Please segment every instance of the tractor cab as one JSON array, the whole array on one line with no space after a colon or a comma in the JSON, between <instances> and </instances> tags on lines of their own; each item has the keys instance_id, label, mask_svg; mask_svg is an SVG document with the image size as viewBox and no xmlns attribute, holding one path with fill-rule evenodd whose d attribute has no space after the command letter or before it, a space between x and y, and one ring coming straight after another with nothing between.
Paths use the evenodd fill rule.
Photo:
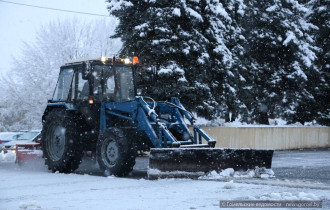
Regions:
<instances>
[{"instance_id":1,"label":"tractor cab","mask_svg":"<svg viewBox=\"0 0 330 210\"><path fill-rule=\"evenodd\" d=\"M52 108L58 108L60 106L64 107L68 110L76 111L80 113L81 119L85 122L88 127L98 130L100 122L100 111L101 103L116 103L134 101L136 93L135 82L135 70L137 67L139 62L137 57L123 59L102 57L95 59L89 59L72 61L67 63L61 67L57 84L52 98L49 102L43 119Z\"/></svg>"},{"instance_id":2,"label":"tractor cab","mask_svg":"<svg viewBox=\"0 0 330 210\"><path fill-rule=\"evenodd\" d=\"M52 102L73 102L83 104L92 104L104 101L109 102L121 102L134 100L136 93L133 67L138 63L138 58L134 57L132 61L128 59L117 59L115 58L111 59L102 57L98 59L91 59L69 62L62 66L60 72L58 81L53 95Z\"/></svg>"}]
</instances>

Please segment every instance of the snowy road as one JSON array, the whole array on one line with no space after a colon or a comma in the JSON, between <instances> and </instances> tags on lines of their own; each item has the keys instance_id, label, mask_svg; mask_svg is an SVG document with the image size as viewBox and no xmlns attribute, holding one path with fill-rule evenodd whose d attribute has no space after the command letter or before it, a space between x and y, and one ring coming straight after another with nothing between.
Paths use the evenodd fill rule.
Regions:
<instances>
[{"instance_id":1,"label":"snowy road","mask_svg":"<svg viewBox=\"0 0 330 210\"><path fill-rule=\"evenodd\" d=\"M319 184L312 180L291 180L287 177L276 179L258 179L236 180L229 182L231 178L227 180L205 180L175 179L145 180L147 163L146 158L139 158L132 177L124 178L104 177L93 163L85 160L80 169L74 174L54 174L47 171L45 167L39 165L20 168L12 163L0 163L0 180L1 184L0 193L0 209L94 209L188 209L219 209L219 200L225 200L324 200L322 209L330 209L330 183ZM293 167L292 171L298 168L307 169L314 166L325 168L329 166L329 151L319 152L280 152L274 155L274 170ZM301 157L308 157L308 161L298 159ZM86 174L87 170L91 171L91 175ZM283 172L281 176L286 176Z\"/></svg>"},{"instance_id":2,"label":"snowy road","mask_svg":"<svg viewBox=\"0 0 330 210\"><path fill-rule=\"evenodd\" d=\"M284 179L288 179L292 180L296 179L310 181L316 181L324 183L330 184L330 150L319 151L307 150L298 151L275 151L272 164L272 168L275 173L277 178Z\"/></svg>"},{"instance_id":3,"label":"snowy road","mask_svg":"<svg viewBox=\"0 0 330 210\"><path fill-rule=\"evenodd\" d=\"M318 182L330 184L330 150L320 150L316 151L312 150L299 150L295 151L275 151L273 158L272 164L272 168L275 173L277 179L298 180L314 182ZM148 156L138 157L136 161L137 162L134 168L133 177L138 178L147 178ZM81 174L88 173L94 175L104 175L99 171L97 166L91 168L92 162L85 159L79 170L76 172Z\"/></svg>"}]
</instances>

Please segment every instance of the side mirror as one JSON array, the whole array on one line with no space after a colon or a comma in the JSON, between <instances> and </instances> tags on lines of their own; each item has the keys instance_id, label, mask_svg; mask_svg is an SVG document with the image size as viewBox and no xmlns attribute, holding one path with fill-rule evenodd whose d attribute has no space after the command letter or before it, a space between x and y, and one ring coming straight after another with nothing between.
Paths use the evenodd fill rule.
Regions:
<instances>
[{"instance_id":1,"label":"side mirror","mask_svg":"<svg viewBox=\"0 0 330 210\"><path fill-rule=\"evenodd\" d=\"M88 79L91 74L92 70L92 67L91 62L87 61L83 63L82 66L82 78L86 80Z\"/></svg>"}]
</instances>

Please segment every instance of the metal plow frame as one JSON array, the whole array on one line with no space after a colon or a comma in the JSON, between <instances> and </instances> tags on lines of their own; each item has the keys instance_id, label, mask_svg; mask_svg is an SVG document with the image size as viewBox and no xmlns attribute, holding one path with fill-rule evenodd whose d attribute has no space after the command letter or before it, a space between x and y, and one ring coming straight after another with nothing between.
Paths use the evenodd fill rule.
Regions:
<instances>
[{"instance_id":1,"label":"metal plow frame","mask_svg":"<svg viewBox=\"0 0 330 210\"><path fill-rule=\"evenodd\" d=\"M37 147L41 147L39 143L30 143L28 144L16 144L16 150L15 148L16 158L15 163L19 165L24 165L22 164L29 163L35 161L42 160L42 151L37 149Z\"/></svg>"},{"instance_id":2,"label":"metal plow frame","mask_svg":"<svg viewBox=\"0 0 330 210\"><path fill-rule=\"evenodd\" d=\"M149 179L162 178L196 178L205 174L213 170L219 172L224 169L231 168L235 170L243 170L254 169L257 167L271 168L272 157L274 150L256 149L245 149L223 148L170 148L166 149L151 149L150 153L148 175Z\"/></svg>"}]
</instances>

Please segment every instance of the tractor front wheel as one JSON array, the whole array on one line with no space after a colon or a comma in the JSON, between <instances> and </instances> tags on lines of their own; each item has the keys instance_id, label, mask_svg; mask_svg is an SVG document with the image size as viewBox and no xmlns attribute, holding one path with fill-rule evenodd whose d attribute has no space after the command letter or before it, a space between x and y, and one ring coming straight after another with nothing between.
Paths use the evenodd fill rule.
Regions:
<instances>
[{"instance_id":1,"label":"tractor front wheel","mask_svg":"<svg viewBox=\"0 0 330 210\"><path fill-rule=\"evenodd\" d=\"M97 159L101 170L105 171L105 175L125 176L129 174L133 169L135 163L136 151L135 145L131 140L126 137L121 129L115 128L110 128L103 133L99 139L97 145Z\"/></svg>"}]
</instances>

